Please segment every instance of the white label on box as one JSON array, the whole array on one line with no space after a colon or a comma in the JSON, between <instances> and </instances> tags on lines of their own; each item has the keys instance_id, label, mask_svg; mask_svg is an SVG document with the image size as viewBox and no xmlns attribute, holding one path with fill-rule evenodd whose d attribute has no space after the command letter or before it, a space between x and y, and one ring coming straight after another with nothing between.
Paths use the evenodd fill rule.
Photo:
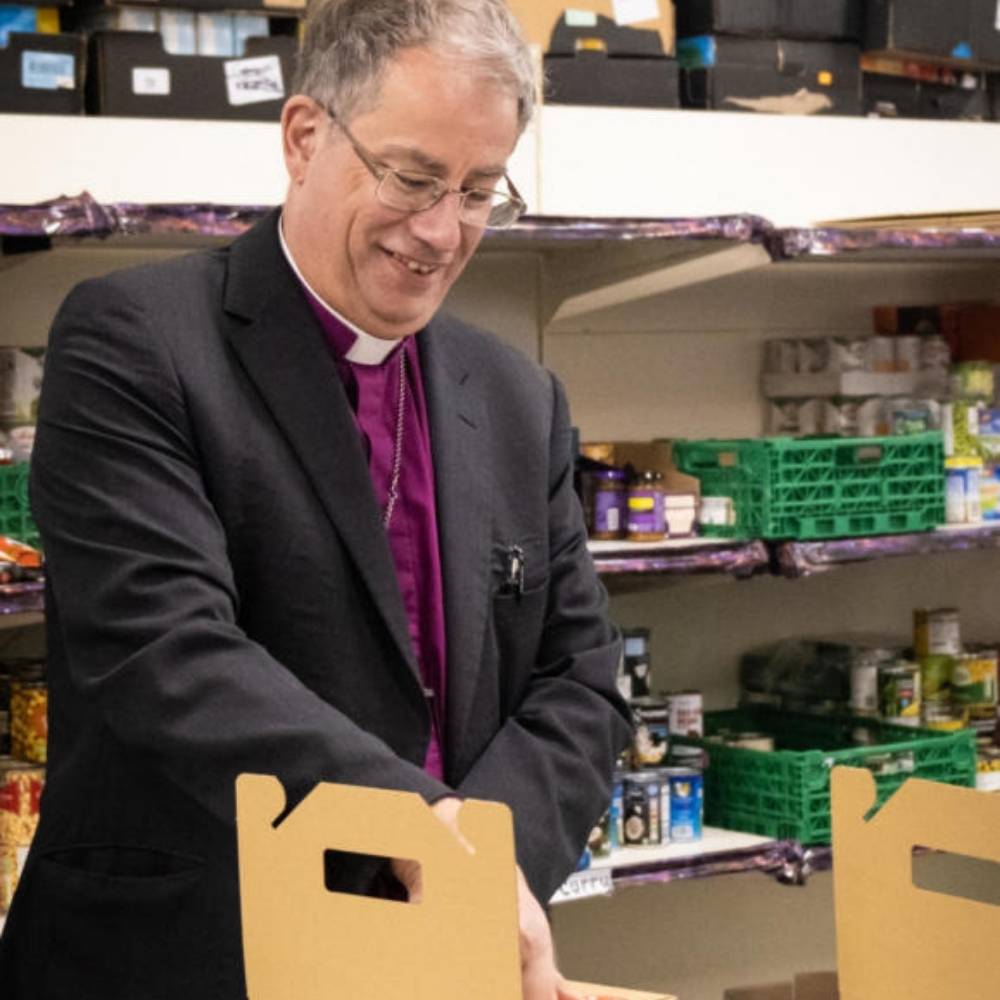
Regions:
<instances>
[{"instance_id":1,"label":"white label on box","mask_svg":"<svg viewBox=\"0 0 1000 1000\"><path fill-rule=\"evenodd\" d=\"M616 23L620 26L624 26L642 22L660 19L660 13L658 0L613 0L614 15Z\"/></svg>"},{"instance_id":2,"label":"white label on box","mask_svg":"<svg viewBox=\"0 0 1000 1000\"><path fill-rule=\"evenodd\" d=\"M72 54L26 50L22 52L21 71L21 86L27 89L54 90L75 90L75 58Z\"/></svg>"},{"instance_id":3,"label":"white label on box","mask_svg":"<svg viewBox=\"0 0 1000 1000\"><path fill-rule=\"evenodd\" d=\"M171 74L169 68L153 67L132 67L132 90L135 95L144 96L168 96L171 92Z\"/></svg>"},{"instance_id":4,"label":"white label on box","mask_svg":"<svg viewBox=\"0 0 1000 1000\"><path fill-rule=\"evenodd\" d=\"M275 55L228 61L224 63L229 103L235 106L245 105L283 99L285 95L280 59Z\"/></svg>"},{"instance_id":5,"label":"white label on box","mask_svg":"<svg viewBox=\"0 0 1000 1000\"><path fill-rule=\"evenodd\" d=\"M614 890L611 869L590 869L573 873L557 891L549 902L553 904L573 901L581 899L612 895Z\"/></svg>"},{"instance_id":6,"label":"white label on box","mask_svg":"<svg viewBox=\"0 0 1000 1000\"><path fill-rule=\"evenodd\" d=\"M596 12L586 11L574 9L569 9L565 11L564 20L567 27L575 27L590 28L597 27L598 23L598 17Z\"/></svg>"}]
</instances>

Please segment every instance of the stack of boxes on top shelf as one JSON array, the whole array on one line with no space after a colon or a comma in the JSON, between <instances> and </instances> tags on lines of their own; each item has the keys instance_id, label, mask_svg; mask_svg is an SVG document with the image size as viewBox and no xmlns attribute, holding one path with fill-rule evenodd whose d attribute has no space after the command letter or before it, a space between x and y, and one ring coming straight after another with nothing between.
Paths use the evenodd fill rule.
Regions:
<instances>
[{"instance_id":1,"label":"stack of boxes on top shelf","mask_svg":"<svg viewBox=\"0 0 1000 1000\"><path fill-rule=\"evenodd\" d=\"M276 120L292 85L299 27L306 0L190 0L123 4L102 0L80 0L57 7L37 7L30 4L0 5L0 112L112 115L146 117Z\"/></svg>"},{"instance_id":2,"label":"stack of boxes on top shelf","mask_svg":"<svg viewBox=\"0 0 1000 1000\"><path fill-rule=\"evenodd\" d=\"M689 107L767 112L988 120L994 117L990 102L989 70L1000 68L1000 36L994 6L974 0L926 0L918 5L904 0L754 0L677 0L678 55L682 68L682 105Z\"/></svg>"}]
</instances>

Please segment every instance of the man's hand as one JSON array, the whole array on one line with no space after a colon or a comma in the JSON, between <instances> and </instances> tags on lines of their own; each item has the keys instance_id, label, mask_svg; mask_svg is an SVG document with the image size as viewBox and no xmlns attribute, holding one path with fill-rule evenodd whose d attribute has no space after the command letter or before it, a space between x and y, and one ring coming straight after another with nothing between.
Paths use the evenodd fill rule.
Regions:
<instances>
[{"instance_id":1,"label":"man's hand","mask_svg":"<svg viewBox=\"0 0 1000 1000\"><path fill-rule=\"evenodd\" d=\"M570 989L556 967L553 943L548 922L542 907L532 893L519 867L516 874L523 1000L584 1000L578 994ZM392 864L393 872L406 889L410 902L419 902L422 892L421 869L416 861L395 859ZM459 798L448 797L440 800L431 807L434 813L452 832L465 848L472 849L458 827L458 815L463 803Z\"/></svg>"}]
</instances>

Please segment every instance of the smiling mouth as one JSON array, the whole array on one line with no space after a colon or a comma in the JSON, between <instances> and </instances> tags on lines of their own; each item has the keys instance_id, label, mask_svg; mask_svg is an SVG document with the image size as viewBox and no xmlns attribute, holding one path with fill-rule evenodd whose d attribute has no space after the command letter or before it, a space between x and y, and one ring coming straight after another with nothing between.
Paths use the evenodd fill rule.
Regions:
<instances>
[{"instance_id":1,"label":"smiling mouth","mask_svg":"<svg viewBox=\"0 0 1000 1000\"><path fill-rule=\"evenodd\" d=\"M385 248L385 251L388 255L408 269L411 273L422 276L428 276L434 273L439 269L440 265L428 265L399 253Z\"/></svg>"}]
</instances>

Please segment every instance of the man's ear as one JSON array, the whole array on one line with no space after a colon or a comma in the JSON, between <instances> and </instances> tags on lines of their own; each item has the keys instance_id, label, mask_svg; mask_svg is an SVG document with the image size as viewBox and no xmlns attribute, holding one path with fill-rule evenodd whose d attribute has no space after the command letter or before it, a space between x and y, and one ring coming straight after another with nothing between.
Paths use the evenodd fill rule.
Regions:
<instances>
[{"instance_id":1,"label":"man's ear","mask_svg":"<svg viewBox=\"0 0 1000 1000\"><path fill-rule=\"evenodd\" d=\"M288 99L283 106L281 117L281 128L284 160L291 184L295 186L303 183L310 164L317 152L321 135L321 127L326 124L327 115L318 103L305 95L297 94Z\"/></svg>"}]
</instances>

